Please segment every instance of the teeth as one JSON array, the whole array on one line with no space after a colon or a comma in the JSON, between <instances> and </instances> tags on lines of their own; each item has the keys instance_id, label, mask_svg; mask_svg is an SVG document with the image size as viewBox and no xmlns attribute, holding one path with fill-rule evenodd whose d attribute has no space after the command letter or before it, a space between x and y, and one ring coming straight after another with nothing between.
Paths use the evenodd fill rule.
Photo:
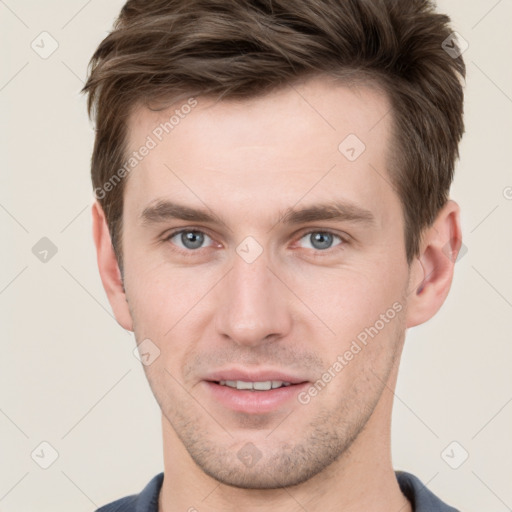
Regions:
<instances>
[{"instance_id":1,"label":"teeth","mask_svg":"<svg viewBox=\"0 0 512 512\"><path fill-rule=\"evenodd\" d=\"M268 381L264 381L266 382L256 382L252 383L252 388L256 390L270 390L272 387L272 382ZM248 383L249 385L251 384L249 383Z\"/></svg>"},{"instance_id":2,"label":"teeth","mask_svg":"<svg viewBox=\"0 0 512 512\"><path fill-rule=\"evenodd\" d=\"M220 381L219 384L238 389L239 390L251 390L266 391L268 390L291 385L289 382L277 381L250 382L242 381Z\"/></svg>"}]
</instances>

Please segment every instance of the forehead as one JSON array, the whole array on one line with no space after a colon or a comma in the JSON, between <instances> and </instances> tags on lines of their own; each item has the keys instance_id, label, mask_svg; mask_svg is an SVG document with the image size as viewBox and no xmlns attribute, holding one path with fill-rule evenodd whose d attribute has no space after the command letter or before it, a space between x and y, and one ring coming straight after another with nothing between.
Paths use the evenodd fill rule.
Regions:
<instances>
[{"instance_id":1,"label":"forehead","mask_svg":"<svg viewBox=\"0 0 512 512\"><path fill-rule=\"evenodd\" d=\"M383 201L396 199L387 174L388 151L391 127L390 105L385 94L374 86L346 86L325 78L316 78L299 85L288 86L266 96L250 99L217 101L199 96L192 100L184 99L158 112L140 106L130 116L128 124L128 153L136 152L144 146L150 147L128 176L125 192L125 210L135 209L140 213L152 200L168 197L197 205L206 200L211 209L231 207L236 213L250 212L255 205L269 209L287 207L301 199L356 199L367 203L375 201L375 195L380 195Z\"/></svg>"}]
</instances>

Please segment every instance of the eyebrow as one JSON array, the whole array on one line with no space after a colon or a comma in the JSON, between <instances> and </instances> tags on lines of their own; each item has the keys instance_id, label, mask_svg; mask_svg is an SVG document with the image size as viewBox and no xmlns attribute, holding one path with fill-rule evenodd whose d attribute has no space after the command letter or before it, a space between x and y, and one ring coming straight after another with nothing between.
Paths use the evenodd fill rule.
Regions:
<instances>
[{"instance_id":1,"label":"eyebrow","mask_svg":"<svg viewBox=\"0 0 512 512\"><path fill-rule=\"evenodd\" d=\"M354 204L336 201L326 203L316 204L298 209L291 207L287 208L279 218L278 224L293 225L310 222L330 220L355 222L370 225L375 224L375 218L372 212ZM176 219L184 221L225 224L221 218L209 209L197 209L167 200L158 200L144 209L140 217L143 225L157 224Z\"/></svg>"}]
</instances>

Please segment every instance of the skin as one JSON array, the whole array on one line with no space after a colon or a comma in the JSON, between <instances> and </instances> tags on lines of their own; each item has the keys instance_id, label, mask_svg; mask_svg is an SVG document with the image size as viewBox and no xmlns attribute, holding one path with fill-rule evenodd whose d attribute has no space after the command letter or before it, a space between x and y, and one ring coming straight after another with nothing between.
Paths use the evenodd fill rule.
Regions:
<instances>
[{"instance_id":1,"label":"skin","mask_svg":"<svg viewBox=\"0 0 512 512\"><path fill-rule=\"evenodd\" d=\"M373 86L348 87L321 76L257 99L217 102L199 96L197 106L128 175L124 196L123 228L124 288L100 203L93 205L93 227L101 278L116 317L122 328L134 331L138 344L147 337L161 350L158 359L143 368L162 411L165 474L158 511L305 510L312 511L410 511L410 504L400 492L391 462L390 425L394 390L406 329L429 320L444 302L452 280L454 259L446 256L446 243L456 255L461 242L459 207L450 200L423 235L419 256L409 266L406 261L403 212L387 171L392 118L386 96ZM203 381L205 373L229 367L279 369L315 382L351 345L361 331L372 325L396 302L402 308L307 405L295 399L267 414L249 414L232 411L210 397ZM324 219L290 226L279 223L283 211L335 200L348 202L372 212L374 223ZM215 224L170 219L149 225L140 219L145 208L162 198L215 212L224 222ZM158 113L139 106L129 117L129 149L138 149L159 123L168 118L183 102ZM352 163L338 149L339 143L352 132L366 144L366 150ZM195 229L207 234L200 249L186 248L180 236L168 237L177 228ZM264 250L254 262L248 264L235 249L248 236L252 236ZM236 453L250 441L262 456L251 468L242 463ZM329 247L320 249L310 232L335 234Z\"/></svg>"}]
</instances>

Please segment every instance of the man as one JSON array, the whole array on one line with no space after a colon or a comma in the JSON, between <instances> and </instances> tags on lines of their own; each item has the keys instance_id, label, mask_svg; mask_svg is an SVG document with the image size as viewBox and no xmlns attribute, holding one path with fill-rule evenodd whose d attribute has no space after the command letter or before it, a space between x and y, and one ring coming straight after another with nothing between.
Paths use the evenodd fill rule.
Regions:
<instances>
[{"instance_id":1,"label":"man","mask_svg":"<svg viewBox=\"0 0 512 512\"><path fill-rule=\"evenodd\" d=\"M147 378L162 412L164 468L141 493L101 507L100 511L350 511L453 511L411 474L392 470L390 443L390 422L395 384L406 329L431 319L448 295L461 238L459 208L448 196L463 126L462 116L464 64L460 56L442 47L457 48L447 17L436 13L428 0L129 0L114 27L94 54L85 90L97 127L91 175L97 200L93 207L93 229L101 278L118 323L135 334Z\"/></svg>"}]
</instances>

